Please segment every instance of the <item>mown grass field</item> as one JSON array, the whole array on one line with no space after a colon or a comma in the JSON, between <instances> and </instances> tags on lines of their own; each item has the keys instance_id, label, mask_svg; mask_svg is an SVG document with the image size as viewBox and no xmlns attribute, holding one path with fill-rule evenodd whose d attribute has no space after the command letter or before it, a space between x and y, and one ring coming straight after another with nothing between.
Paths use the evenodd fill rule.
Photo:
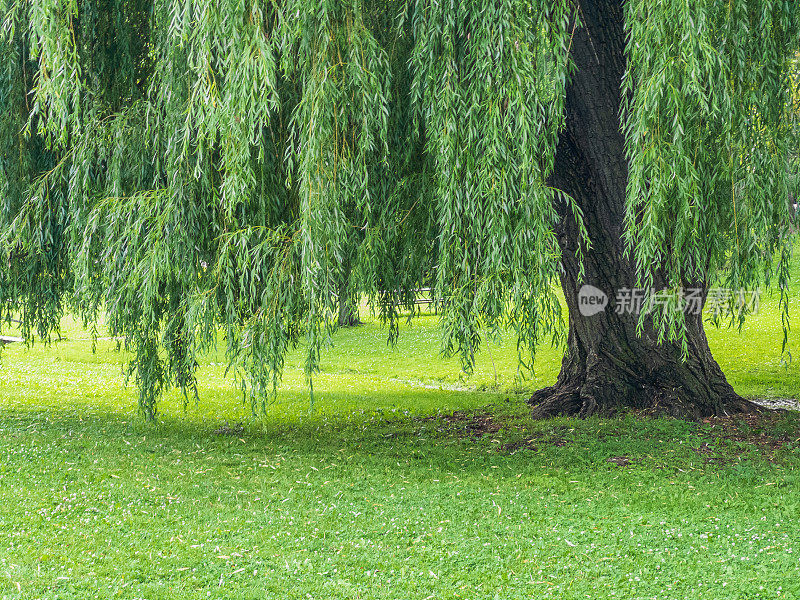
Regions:
<instances>
[{"instance_id":1,"label":"mown grass field","mask_svg":"<svg viewBox=\"0 0 800 600\"><path fill-rule=\"evenodd\" d=\"M338 334L315 381L316 403L311 411L297 353L291 357L279 397L256 419L225 378L220 356L208 356L200 372L201 403L183 408L179 393L168 396L158 425L145 423L135 410L136 390L124 387L120 367L125 358L108 339L92 355L86 331L65 320L64 340L50 347L7 346L0 362L0 598L52 599L347 598L602 598L715 599L800 598L800 419L793 413L746 420L736 418L699 423L638 417L534 422L527 417L524 391L515 380L516 348L506 339L480 354L474 375L462 376L457 361L439 358L436 318L427 315L404 329L397 348L386 347L384 330L374 322ZM780 364L781 327L775 299L764 298L761 313L741 331L711 331L712 349L737 390L752 397L800 398L800 366ZM558 349L542 349L529 389L553 382L561 356ZM800 290L793 288L793 320L798 323Z\"/></svg>"}]
</instances>

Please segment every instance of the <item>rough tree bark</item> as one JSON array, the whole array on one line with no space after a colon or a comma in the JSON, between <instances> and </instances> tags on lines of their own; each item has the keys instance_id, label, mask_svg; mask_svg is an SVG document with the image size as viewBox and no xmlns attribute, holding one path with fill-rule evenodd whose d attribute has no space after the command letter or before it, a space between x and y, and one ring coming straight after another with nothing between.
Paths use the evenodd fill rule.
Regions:
<instances>
[{"instance_id":1,"label":"rough tree bark","mask_svg":"<svg viewBox=\"0 0 800 600\"><path fill-rule=\"evenodd\" d=\"M530 400L535 416L612 414L621 408L635 408L693 418L756 410L756 406L736 394L711 354L700 315L687 315L689 357L683 362L679 344L671 343L658 344L653 330L647 327L640 338L636 331L638 316L630 313L616 314L614 303L617 289L636 287L636 268L623 257L622 231L628 169L620 120L620 85L625 68L623 0L581 0L579 13L583 26L574 32L571 53L577 68L566 91L566 127L560 137L551 184L571 195L583 210L592 247L584 257L585 279L578 284L578 263L575 254L578 236L574 220L563 213L558 232L564 270L560 277L569 313L568 345L556 385L536 392ZM610 301L604 312L584 317L579 310L579 288L585 283L606 292Z\"/></svg>"}]
</instances>

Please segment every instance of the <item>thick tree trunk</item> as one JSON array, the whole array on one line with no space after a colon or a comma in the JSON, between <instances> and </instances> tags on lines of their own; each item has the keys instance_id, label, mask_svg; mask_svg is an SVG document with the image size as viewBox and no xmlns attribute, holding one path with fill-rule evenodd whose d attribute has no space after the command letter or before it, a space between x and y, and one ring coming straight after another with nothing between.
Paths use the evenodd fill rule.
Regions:
<instances>
[{"instance_id":1,"label":"thick tree trunk","mask_svg":"<svg viewBox=\"0 0 800 600\"><path fill-rule=\"evenodd\" d=\"M537 392L531 399L535 416L612 414L621 408L636 408L695 418L757 409L735 393L711 354L700 315L687 315L689 359L682 361L680 345L667 342L659 345L651 327L646 327L641 338L636 331L638 315L625 311L618 313L615 304L617 290L636 287L636 268L624 258L622 235L628 167L620 124L620 87L625 65L622 0L581 0L580 18L584 26L574 32L571 52L577 68L568 87L566 101L566 125L559 142L551 184L571 195L582 208L592 247L584 256L585 279L579 285L576 252L578 233L574 220L564 212L558 231L564 269L561 280L569 312L568 346L556 385ZM598 313L587 317L580 313L579 291L587 283L608 295L608 305Z\"/></svg>"}]
</instances>

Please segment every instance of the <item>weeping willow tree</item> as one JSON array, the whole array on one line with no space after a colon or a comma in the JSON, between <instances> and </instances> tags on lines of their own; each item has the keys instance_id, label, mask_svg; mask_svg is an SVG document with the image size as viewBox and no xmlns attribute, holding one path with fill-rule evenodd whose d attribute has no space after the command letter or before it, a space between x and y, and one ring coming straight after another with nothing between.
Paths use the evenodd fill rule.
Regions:
<instances>
[{"instance_id":1,"label":"weeping willow tree","mask_svg":"<svg viewBox=\"0 0 800 600\"><path fill-rule=\"evenodd\" d=\"M628 0L90 0L2 0L0 84L0 320L20 315L25 336L50 337L67 309L93 324L101 316L134 354L128 372L138 385L142 411L154 418L162 391L176 385L189 397L196 392L197 357L223 339L231 369L252 401L268 399L278 386L287 350L302 345L311 392L321 352L331 341L344 284L354 296L365 296L396 339L402 308L413 309L416 290L431 286L440 304L444 354L459 355L468 370L481 343L505 328L517 335L520 360L529 367L541 343L567 341L559 382L531 398L537 415L610 413L622 406L654 408L685 415L718 414L751 407L733 391L709 351L701 316L682 309L681 289L698 288L703 303L714 284L737 290L772 283L785 290L793 220L790 157L796 155L797 107L792 105L792 62L799 45L800 7L790 0ZM655 288L670 293L645 298L641 312L618 310L617 289ZM607 310L584 316L578 291L589 284L612 297ZM559 282L567 299L568 327L556 292ZM743 320L748 307L731 304L731 319Z\"/></svg>"}]
</instances>

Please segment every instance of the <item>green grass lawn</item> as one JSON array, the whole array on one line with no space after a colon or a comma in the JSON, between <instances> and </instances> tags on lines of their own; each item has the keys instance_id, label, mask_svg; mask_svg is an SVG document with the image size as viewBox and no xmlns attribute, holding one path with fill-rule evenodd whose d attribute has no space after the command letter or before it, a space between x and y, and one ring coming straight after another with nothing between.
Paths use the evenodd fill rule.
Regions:
<instances>
[{"instance_id":1,"label":"green grass lawn","mask_svg":"<svg viewBox=\"0 0 800 600\"><path fill-rule=\"evenodd\" d=\"M376 322L338 334L315 381L316 403L311 411L297 353L291 356L279 397L256 419L225 378L220 356L207 356L200 373L201 404L183 408L179 393L167 396L158 425L145 423L136 411L136 390L124 387L120 368L126 357L105 340L92 355L85 330L65 320L63 341L49 347L8 346L0 364L0 598L233 598L548 598L711 599L800 598L800 420L793 413L751 420L710 420L704 423L638 418L530 421L516 374L516 349L512 340L502 340L480 354L474 375L462 375L457 361L439 358L436 319L429 315L404 328L397 348L386 347L386 333ZM775 300L767 298L743 331L710 331L712 349L737 390L748 396L800 398L800 366L781 364L781 328ZM560 349L542 349L528 389L552 383L559 367ZM795 286L793 314L797 324L800 292Z\"/></svg>"}]
</instances>

